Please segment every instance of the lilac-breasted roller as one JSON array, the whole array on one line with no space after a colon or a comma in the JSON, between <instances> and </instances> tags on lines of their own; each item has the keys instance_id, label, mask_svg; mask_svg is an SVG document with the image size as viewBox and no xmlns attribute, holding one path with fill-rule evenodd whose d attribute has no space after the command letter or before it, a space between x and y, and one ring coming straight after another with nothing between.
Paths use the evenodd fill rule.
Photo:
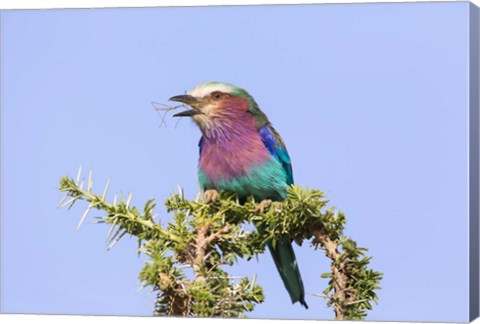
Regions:
<instances>
[{"instance_id":1,"label":"lilac-breasted roller","mask_svg":"<svg viewBox=\"0 0 480 324\"><path fill-rule=\"evenodd\" d=\"M174 115L180 117L191 117L201 130L202 136L199 143L200 155L198 169L199 182L207 200L214 198L218 195L217 191L234 192L241 201L251 196L257 201L280 201L287 198L287 187L293 183L291 161L285 145L279 134L272 126L268 119L248 92L231 84L216 82L208 82L199 85L185 95L174 96L169 100L184 103L192 108ZM274 246L270 241L268 246L282 280L291 297L292 303L299 302L308 309L304 296L304 288L290 238L286 237L277 241Z\"/></svg>"}]
</instances>

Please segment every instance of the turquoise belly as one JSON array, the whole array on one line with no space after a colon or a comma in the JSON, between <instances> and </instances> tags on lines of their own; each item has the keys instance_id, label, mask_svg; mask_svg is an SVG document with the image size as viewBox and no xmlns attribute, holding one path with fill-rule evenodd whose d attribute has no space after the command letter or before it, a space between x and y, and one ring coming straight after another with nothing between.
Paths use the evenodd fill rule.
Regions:
<instances>
[{"instance_id":1,"label":"turquoise belly","mask_svg":"<svg viewBox=\"0 0 480 324\"><path fill-rule=\"evenodd\" d=\"M231 179L224 178L214 182L209 179L200 167L198 173L200 186L204 190L213 189L220 191L235 192L239 198L245 198L252 195L258 201L265 199L280 200L287 198L287 176L282 164L272 157L261 165L251 167L250 172L243 176Z\"/></svg>"}]
</instances>

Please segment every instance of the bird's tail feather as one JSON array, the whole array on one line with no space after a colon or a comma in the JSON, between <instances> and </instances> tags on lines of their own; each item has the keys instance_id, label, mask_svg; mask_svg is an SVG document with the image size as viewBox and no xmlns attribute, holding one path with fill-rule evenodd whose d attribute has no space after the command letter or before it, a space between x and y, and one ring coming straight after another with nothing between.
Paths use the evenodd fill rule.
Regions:
<instances>
[{"instance_id":1,"label":"bird's tail feather","mask_svg":"<svg viewBox=\"0 0 480 324\"><path fill-rule=\"evenodd\" d=\"M274 246L270 241L268 246L280 275L283 282L291 298L293 304L298 301L299 303L308 310L308 306L305 301L305 296L304 287L297 263L290 238L286 237L277 241L276 241Z\"/></svg>"}]
</instances>

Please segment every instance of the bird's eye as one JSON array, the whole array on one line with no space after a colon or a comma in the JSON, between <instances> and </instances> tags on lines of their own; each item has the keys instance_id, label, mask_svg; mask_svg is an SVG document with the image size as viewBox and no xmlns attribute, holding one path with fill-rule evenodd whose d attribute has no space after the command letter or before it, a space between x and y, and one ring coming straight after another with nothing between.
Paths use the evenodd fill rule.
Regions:
<instances>
[{"instance_id":1,"label":"bird's eye","mask_svg":"<svg viewBox=\"0 0 480 324\"><path fill-rule=\"evenodd\" d=\"M216 91L217 92L213 92L211 95L211 97L217 100L222 98L223 97L223 93Z\"/></svg>"}]
</instances>

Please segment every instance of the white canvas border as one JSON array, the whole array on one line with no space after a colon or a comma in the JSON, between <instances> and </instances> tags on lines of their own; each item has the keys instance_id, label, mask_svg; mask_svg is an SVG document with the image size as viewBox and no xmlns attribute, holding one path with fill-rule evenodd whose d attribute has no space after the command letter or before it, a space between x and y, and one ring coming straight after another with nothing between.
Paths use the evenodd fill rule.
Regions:
<instances>
[{"instance_id":1,"label":"white canvas border","mask_svg":"<svg viewBox=\"0 0 480 324\"><path fill-rule=\"evenodd\" d=\"M135 1L131 0L42 0L41 2L33 0L2 0L0 3L0 9L40 9L63 8L100 8L129 7L198 6L241 5L264 5L287 4L320 4L335 3L339 4L354 3L380 3L411 2L451 2L451 0L438 0L434 1L424 0L385 0L381 1L375 0L327 0L323 1L287 0L194 0L139 0ZM0 314L0 321L7 324L28 323L45 323L58 324L67 322L70 324L82 324L87 320L93 324L101 323L130 324L146 324L162 322L162 324L189 324L196 323L200 324L212 322L231 324L239 324L238 319L196 318L175 318L107 316L50 315ZM253 324L278 324L305 324L306 320L281 320L249 319L247 320L240 320L242 324L244 323ZM401 324L406 322L378 322L362 321L365 323L384 323ZM307 321L320 324L327 324L332 321ZM480 0L471 0L471 2L480 7ZM350 321L341 321L346 324L353 324L358 322ZM471 323L480 324L480 318ZM415 324L423 322L407 322Z\"/></svg>"},{"instance_id":2,"label":"white canvas border","mask_svg":"<svg viewBox=\"0 0 480 324\"><path fill-rule=\"evenodd\" d=\"M402 1L396 0L385 0L381 1L375 0L323 0L325 1L305 0L199 0L195 1L191 0L139 0L135 1L129 0L46 0L39 1L29 0L2 0L0 3L0 9L35 9L58 8L98 8L121 7L147 7L170 6L196 6L229 5L265 5L286 4L339 3L367 3L402 2L433 2L428 0L406 0ZM480 0L471 0L478 6L480 6ZM446 2L452 0L437 0L434 2Z\"/></svg>"}]
</instances>

